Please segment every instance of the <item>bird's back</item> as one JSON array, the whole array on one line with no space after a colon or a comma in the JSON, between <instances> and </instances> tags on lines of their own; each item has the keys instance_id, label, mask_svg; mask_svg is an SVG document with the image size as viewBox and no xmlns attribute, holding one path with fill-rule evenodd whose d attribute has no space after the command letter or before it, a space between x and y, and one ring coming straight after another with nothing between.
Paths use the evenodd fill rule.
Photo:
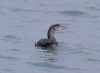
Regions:
<instances>
[{"instance_id":1,"label":"bird's back","mask_svg":"<svg viewBox=\"0 0 100 73\"><path fill-rule=\"evenodd\" d=\"M55 45L57 45L57 42L55 41L53 41L49 39L40 39L36 44L35 42L35 46L42 47L47 47Z\"/></svg>"}]
</instances>

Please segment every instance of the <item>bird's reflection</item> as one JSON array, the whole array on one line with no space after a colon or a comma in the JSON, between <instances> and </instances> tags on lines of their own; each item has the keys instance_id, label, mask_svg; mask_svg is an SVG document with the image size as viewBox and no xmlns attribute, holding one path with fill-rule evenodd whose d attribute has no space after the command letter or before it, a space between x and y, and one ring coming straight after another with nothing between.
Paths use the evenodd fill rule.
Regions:
<instances>
[{"instance_id":1,"label":"bird's reflection","mask_svg":"<svg viewBox=\"0 0 100 73\"><path fill-rule=\"evenodd\" d=\"M57 54L58 56L57 50L58 52L57 47L45 47L41 48L38 48L42 50L41 51L43 54L42 60L43 58L45 62L56 62L57 60Z\"/></svg>"}]
</instances>

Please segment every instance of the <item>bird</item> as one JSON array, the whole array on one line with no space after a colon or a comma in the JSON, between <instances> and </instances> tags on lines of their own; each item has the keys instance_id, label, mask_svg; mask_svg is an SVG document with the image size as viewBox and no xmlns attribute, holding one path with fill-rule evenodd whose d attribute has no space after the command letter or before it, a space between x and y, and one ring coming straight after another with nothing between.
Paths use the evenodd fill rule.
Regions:
<instances>
[{"instance_id":1,"label":"bird","mask_svg":"<svg viewBox=\"0 0 100 73\"><path fill-rule=\"evenodd\" d=\"M35 46L38 47L48 47L57 46L58 44L57 40L56 39L56 33L60 31L61 29L61 25L59 24L54 24L50 26L47 33L47 38L40 39L39 41L35 43Z\"/></svg>"}]
</instances>

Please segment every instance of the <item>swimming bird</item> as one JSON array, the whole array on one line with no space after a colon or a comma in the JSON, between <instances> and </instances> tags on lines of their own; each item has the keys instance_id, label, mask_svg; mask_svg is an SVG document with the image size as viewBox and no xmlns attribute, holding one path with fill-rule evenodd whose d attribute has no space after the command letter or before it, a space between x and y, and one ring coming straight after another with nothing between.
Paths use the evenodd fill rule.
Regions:
<instances>
[{"instance_id":1,"label":"swimming bird","mask_svg":"<svg viewBox=\"0 0 100 73\"><path fill-rule=\"evenodd\" d=\"M59 24L53 24L55 25L51 25L48 30L47 34L47 38L41 39L36 43L35 44L36 47L50 47L58 45L58 43L56 39L56 36L55 36L57 32L59 32L61 29L61 25Z\"/></svg>"}]
</instances>

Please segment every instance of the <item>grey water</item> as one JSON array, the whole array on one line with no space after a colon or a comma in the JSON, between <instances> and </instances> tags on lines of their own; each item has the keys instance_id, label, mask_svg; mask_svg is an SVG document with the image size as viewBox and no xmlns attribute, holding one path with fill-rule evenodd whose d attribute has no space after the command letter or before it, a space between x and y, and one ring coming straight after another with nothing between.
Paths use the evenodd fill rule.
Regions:
<instances>
[{"instance_id":1,"label":"grey water","mask_svg":"<svg viewBox=\"0 0 100 73\"><path fill-rule=\"evenodd\" d=\"M0 73L100 73L100 0L0 0ZM68 27L60 33L57 33L57 39L60 43L61 44L53 49L48 49L36 48L34 45L38 40L42 38L46 38L46 34L49 27L50 26L56 23L62 24Z\"/></svg>"}]
</instances>

